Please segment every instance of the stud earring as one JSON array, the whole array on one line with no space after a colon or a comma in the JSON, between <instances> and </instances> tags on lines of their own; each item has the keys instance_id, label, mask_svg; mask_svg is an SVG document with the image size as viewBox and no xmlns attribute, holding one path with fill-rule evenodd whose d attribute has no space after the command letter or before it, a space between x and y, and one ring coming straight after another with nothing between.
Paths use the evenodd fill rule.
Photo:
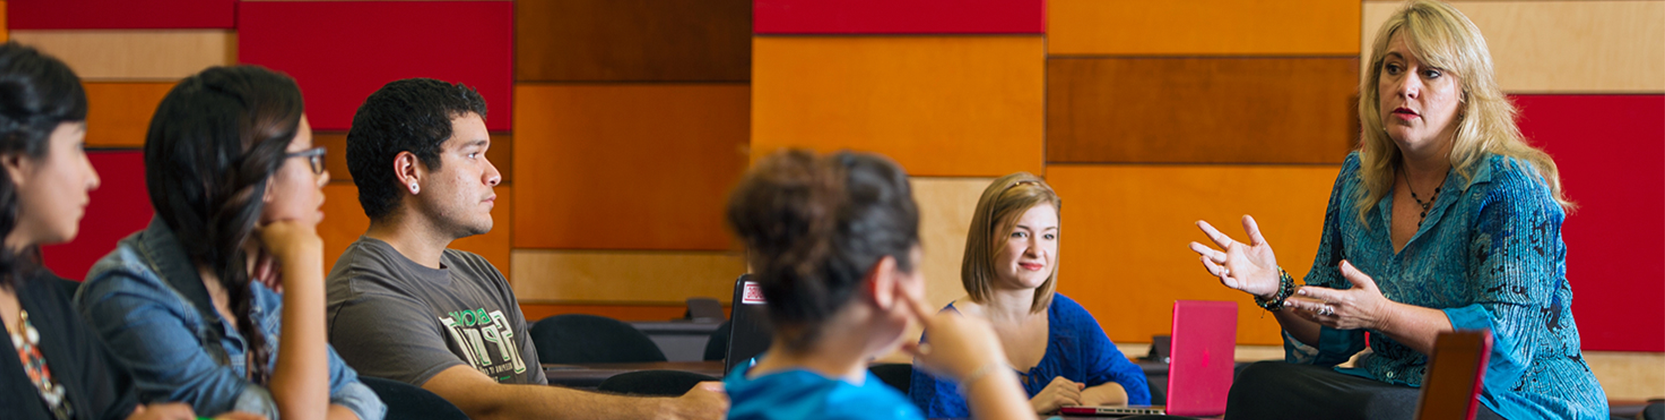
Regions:
<instances>
[{"instance_id":1,"label":"stud earring","mask_svg":"<svg viewBox=\"0 0 1665 420\"><path fill-rule=\"evenodd\" d=\"M414 183L411 183L410 186L411 193L415 194L418 193L419 189L418 184Z\"/></svg>"}]
</instances>

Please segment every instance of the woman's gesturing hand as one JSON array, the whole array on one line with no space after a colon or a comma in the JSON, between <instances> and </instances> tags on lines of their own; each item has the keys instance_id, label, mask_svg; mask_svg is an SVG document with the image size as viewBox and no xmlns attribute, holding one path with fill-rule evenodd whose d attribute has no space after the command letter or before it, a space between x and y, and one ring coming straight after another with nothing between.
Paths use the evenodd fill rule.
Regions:
<instances>
[{"instance_id":1,"label":"woman's gesturing hand","mask_svg":"<svg viewBox=\"0 0 1665 420\"><path fill-rule=\"evenodd\" d=\"M1241 220L1250 242L1246 244L1235 240L1221 232L1205 221L1198 221L1197 225L1219 249L1215 249L1197 242L1190 242L1190 248L1201 256L1201 261L1209 273L1218 278L1225 286L1263 298L1271 297L1278 292L1280 276L1275 256L1271 247L1262 236L1255 221L1251 216L1245 215Z\"/></svg>"},{"instance_id":2,"label":"woman's gesturing hand","mask_svg":"<svg viewBox=\"0 0 1665 420\"><path fill-rule=\"evenodd\" d=\"M1364 329L1379 329L1384 321L1392 303L1382 294L1373 278L1361 272L1348 261L1342 260L1340 267L1341 273L1354 287L1343 290L1312 286L1301 287L1297 292L1298 297L1287 300L1286 307L1293 308L1295 312L1305 318L1328 327L1341 330Z\"/></svg>"}]
</instances>

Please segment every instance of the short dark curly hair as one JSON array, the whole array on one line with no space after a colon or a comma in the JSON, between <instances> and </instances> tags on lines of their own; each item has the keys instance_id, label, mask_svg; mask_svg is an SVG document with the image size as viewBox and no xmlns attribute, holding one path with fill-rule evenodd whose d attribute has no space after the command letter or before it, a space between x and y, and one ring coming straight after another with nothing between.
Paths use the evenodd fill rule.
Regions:
<instances>
[{"instance_id":1,"label":"short dark curly hair","mask_svg":"<svg viewBox=\"0 0 1665 420\"><path fill-rule=\"evenodd\" d=\"M359 200L367 216L373 220L380 220L398 208L403 187L396 179L391 163L400 152L411 152L426 166L434 170L441 168L440 149L444 142L452 136L453 119L472 113L483 119L488 115L485 101L475 89L459 83L455 84L428 78L412 78L390 82L369 96L356 112L347 136L347 159L349 171L358 190Z\"/></svg>"}]
</instances>

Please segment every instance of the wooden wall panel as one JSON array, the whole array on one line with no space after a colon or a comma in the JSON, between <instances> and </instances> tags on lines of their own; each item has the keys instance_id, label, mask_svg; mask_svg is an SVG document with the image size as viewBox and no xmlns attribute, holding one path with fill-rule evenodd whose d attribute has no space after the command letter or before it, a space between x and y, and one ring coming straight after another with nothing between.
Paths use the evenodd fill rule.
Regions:
<instances>
[{"instance_id":1,"label":"wooden wall panel","mask_svg":"<svg viewBox=\"0 0 1665 420\"><path fill-rule=\"evenodd\" d=\"M176 83L170 82L88 82L83 84L88 100L87 134L85 140L88 147L127 147L142 148L147 135L151 118L160 102Z\"/></svg>"},{"instance_id":2,"label":"wooden wall panel","mask_svg":"<svg viewBox=\"0 0 1665 420\"><path fill-rule=\"evenodd\" d=\"M327 156L325 160L332 182L353 183L346 156L346 131L315 131L314 136L314 144L328 149ZM500 171L502 178L501 185L511 185L513 180L513 164L512 157L513 145L512 136L505 132L491 133L491 145L487 153L487 159Z\"/></svg>"},{"instance_id":3,"label":"wooden wall panel","mask_svg":"<svg viewBox=\"0 0 1665 420\"><path fill-rule=\"evenodd\" d=\"M80 229L74 240L68 243L42 247L42 262L59 276L80 281L97 261L115 249L117 242L123 238L146 227L154 215L144 177L143 152L136 150L98 150L88 152L88 159L100 177L101 183L99 188L89 193L89 201L79 225Z\"/></svg>"},{"instance_id":4,"label":"wooden wall panel","mask_svg":"<svg viewBox=\"0 0 1665 420\"><path fill-rule=\"evenodd\" d=\"M1651 352L1610 352L1585 350L1581 354L1605 392L1609 401L1645 401L1649 399L1658 399L1665 395L1665 353Z\"/></svg>"},{"instance_id":5,"label":"wooden wall panel","mask_svg":"<svg viewBox=\"0 0 1665 420\"><path fill-rule=\"evenodd\" d=\"M960 279L960 271L968 229L977 202L982 192L994 179L988 178L915 178L910 181L921 218L920 234L925 260L919 265L927 279L926 302L934 308L943 307L949 302L967 294Z\"/></svg>"},{"instance_id":6,"label":"wooden wall panel","mask_svg":"<svg viewBox=\"0 0 1665 420\"><path fill-rule=\"evenodd\" d=\"M586 251L542 250L515 249L512 258L514 276L511 281L518 299L527 302L638 304L683 304L688 297L710 297L726 302L731 299L734 280L746 270L740 254L729 252Z\"/></svg>"},{"instance_id":7,"label":"wooden wall panel","mask_svg":"<svg viewBox=\"0 0 1665 420\"><path fill-rule=\"evenodd\" d=\"M1639 264L1635 261L1657 261L1665 252L1665 244L1658 239L1665 235L1665 95L1530 95L1513 97L1520 110L1521 132L1556 158L1566 196L1580 206L1563 223L1562 236L1568 248L1566 275L1575 295L1572 305L1584 349L1665 352L1665 310L1661 310L1660 297L1665 295L1665 268L1658 264Z\"/></svg>"},{"instance_id":8,"label":"wooden wall panel","mask_svg":"<svg viewBox=\"0 0 1665 420\"><path fill-rule=\"evenodd\" d=\"M551 316L567 314L586 314L603 316L627 322L636 321L662 321L682 318L688 307L684 304L642 304L628 305L606 304L558 304L527 302L523 300L520 306L527 323L534 322Z\"/></svg>"},{"instance_id":9,"label":"wooden wall panel","mask_svg":"<svg viewBox=\"0 0 1665 420\"><path fill-rule=\"evenodd\" d=\"M752 5L750 0L684 0L664 1L570 0L522 0L515 5L516 79L520 81L745 81L749 79Z\"/></svg>"},{"instance_id":10,"label":"wooden wall panel","mask_svg":"<svg viewBox=\"0 0 1665 420\"><path fill-rule=\"evenodd\" d=\"M1059 55L1353 55L1358 53L1359 2L1326 0L1264 1L1221 0L1160 1L1051 0L1047 4L1048 54Z\"/></svg>"},{"instance_id":11,"label":"wooden wall panel","mask_svg":"<svg viewBox=\"0 0 1665 420\"><path fill-rule=\"evenodd\" d=\"M914 176L997 176L1020 170L1041 173L1043 144L1044 48L1040 36L990 36L986 37L761 37L754 39L753 106L751 140L753 160L783 147L809 147L823 151L846 149L880 152L897 160Z\"/></svg>"},{"instance_id":12,"label":"wooden wall panel","mask_svg":"<svg viewBox=\"0 0 1665 420\"><path fill-rule=\"evenodd\" d=\"M326 218L318 225L318 232L325 242L326 273L331 270L345 248L365 233L369 226L369 220L358 201L357 188L350 183L332 182L324 187L326 199L322 207ZM450 244L449 248L473 252L485 258L508 278L510 274L510 251L509 240L511 233L508 227L514 194L511 187L498 186L495 191L498 196L497 203L492 212L495 226L489 233L461 239Z\"/></svg>"},{"instance_id":13,"label":"wooden wall panel","mask_svg":"<svg viewBox=\"0 0 1665 420\"><path fill-rule=\"evenodd\" d=\"M8 6L13 22L10 28L19 29L233 29L237 0L13 0Z\"/></svg>"},{"instance_id":14,"label":"wooden wall panel","mask_svg":"<svg viewBox=\"0 0 1665 420\"><path fill-rule=\"evenodd\" d=\"M224 30L177 30L157 31L135 30L11 30L11 39L33 46L66 62L85 81L174 81L198 72L209 66L234 64L237 58L236 33Z\"/></svg>"},{"instance_id":15,"label":"wooden wall panel","mask_svg":"<svg viewBox=\"0 0 1665 420\"><path fill-rule=\"evenodd\" d=\"M293 75L305 94L307 112L313 127L319 130L348 130L353 114L365 98L388 82L409 77L427 77L475 87L488 103L490 111L486 123L489 130L502 131L510 129L512 115L510 94L513 82L513 4L509 2L451 2L407 1L399 2L248 2L239 7L237 40L242 62L266 66Z\"/></svg>"},{"instance_id":16,"label":"wooden wall panel","mask_svg":"<svg viewBox=\"0 0 1665 420\"><path fill-rule=\"evenodd\" d=\"M7 2L4 1L0 1L0 42L4 42L9 40L11 27L10 26L8 11L9 7Z\"/></svg>"},{"instance_id":17,"label":"wooden wall panel","mask_svg":"<svg viewBox=\"0 0 1665 420\"><path fill-rule=\"evenodd\" d=\"M1170 333L1172 304L1175 299L1225 300L1238 302L1239 314L1237 341L1241 344L1281 344L1277 321L1263 316L1249 295L1225 287L1203 269L1198 256L1186 247L1190 241L1208 241L1193 223L1204 219L1239 240L1247 240L1239 219L1245 214L1254 215L1268 242L1274 246L1281 266L1297 278L1303 278L1314 260L1327 200L1339 167L1328 165L1277 166L1273 165L1050 165L1046 176L1065 202L1062 212L1059 258L1059 291L1074 298L1092 313L1113 341L1148 342L1151 336Z\"/></svg>"},{"instance_id":18,"label":"wooden wall panel","mask_svg":"<svg viewBox=\"0 0 1665 420\"><path fill-rule=\"evenodd\" d=\"M1468 1L1452 3L1479 27L1491 51L1497 80L1504 90L1513 93L1665 93L1665 1L1645 1L1513 1L1483 2ZM1397 2L1386 3L1368 2L1364 4L1362 55L1369 56L1369 46L1383 22L1402 5Z\"/></svg>"},{"instance_id":19,"label":"wooden wall panel","mask_svg":"<svg viewBox=\"0 0 1665 420\"><path fill-rule=\"evenodd\" d=\"M519 141L514 166L521 197L516 203L515 248L707 250L724 250L732 246L722 216L728 190L744 171L749 88L742 84L672 85L554 85L520 84L516 90L517 109L529 117L516 121L515 134Z\"/></svg>"},{"instance_id":20,"label":"wooden wall panel","mask_svg":"<svg viewBox=\"0 0 1665 420\"><path fill-rule=\"evenodd\" d=\"M1356 106L1357 58L1057 58L1048 60L1047 158L1048 162L1229 163L1340 163L1357 138Z\"/></svg>"},{"instance_id":21,"label":"wooden wall panel","mask_svg":"<svg viewBox=\"0 0 1665 420\"><path fill-rule=\"evenodd\" d=\"M755 31L759 34L993 34L1043 33L1045 27L1045 2L1040 0L1001 0L969 1L947 0L757 0L755 7Z\"/></svg>"}]
</instances>

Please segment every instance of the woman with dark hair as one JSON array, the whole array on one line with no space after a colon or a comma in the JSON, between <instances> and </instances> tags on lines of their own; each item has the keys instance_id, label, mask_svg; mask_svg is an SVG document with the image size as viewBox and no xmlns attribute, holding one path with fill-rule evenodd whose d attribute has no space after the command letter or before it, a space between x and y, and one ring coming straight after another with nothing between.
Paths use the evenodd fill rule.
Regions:
<instances>
[{"instance_id":1,"label":"woman with dark hair","mask_svg":"<svg viewBox=\"0 0 1665 420\"><path fill-rule=\"evenodd\" d=\"M321 219L322 189L329 177L323 165L324 148L313 146L298 87L292 78L258 66L211 67L178 83L163 100L152 119L145 146L146 182L157 217L147 228L127 238L93 267L75 303L133 373L144 395L189 403L201 413L245 412L272 418L381 419L386 407L331 350L325 340L322 243L314 228Z\"/></svg>"},{"instance_id":2,"label":"woman with dark hair","mask_svg":"<svg viewBox=\"0 0 1665 420\"><path fill-rule=\"evenodd\" d=\"M924 292L918 231L918 214L905 173L887 158L846 152L820 158L807 151L786 151L767 157L750 170L732 193L728 207L728 221L745 244L754 277L761 287L775 335L769 350L751 368L734 370L724 381L731 400L730 419L923 419L922 413L907 398L866 371L868 360L896 349L908 325L917 318L936 334L932 347L907 344L920 366L955 380L971 402L971 414L984 419L1034 418L988 324L953 314L934 314L919 301Z\"/></svg>"},{"instance_id":3,"label":"woman with dark hair","mask_svg":"<svg viewBox=\"0 0 1665 420\"><path fill-rule=\"evenodd\" d=\"M78 77L62 62L19 43L0 44L0 169L0 236L5 239L0 251L0 314L8 334L1 338L16 357L0 355L0 410L10 419L195 419L193 412L184 404L140 405L125 371L113 362L97 337L74 310L58 283L65 281L39 265L39 245L68 242L76 236L90 190L97 188L100 182L83 149L87 100Z\"/></svg>"},{"instance_id":4,"label":"woman with dark hair","mask_svg":"<svg viewBox=\"0 0 1665 420\"><path fill-rule=\"evenodd\" d=\"M1088 311L1067 296L1056 292L1060 226L1062 200L1044 180L1024 171L998 178L985 189L975 207L962 262L961 279L967 294L942 309L989 321L1009 357L1007 367L1018 373L1035 413L1053 413L1068 405L1150 405L1150 395L1144 372L1121 353ZM910 397L932 418L967 417L967 403L955 390L953 384L916 370L910 382Z\"/></svg>"}]
</instances>

